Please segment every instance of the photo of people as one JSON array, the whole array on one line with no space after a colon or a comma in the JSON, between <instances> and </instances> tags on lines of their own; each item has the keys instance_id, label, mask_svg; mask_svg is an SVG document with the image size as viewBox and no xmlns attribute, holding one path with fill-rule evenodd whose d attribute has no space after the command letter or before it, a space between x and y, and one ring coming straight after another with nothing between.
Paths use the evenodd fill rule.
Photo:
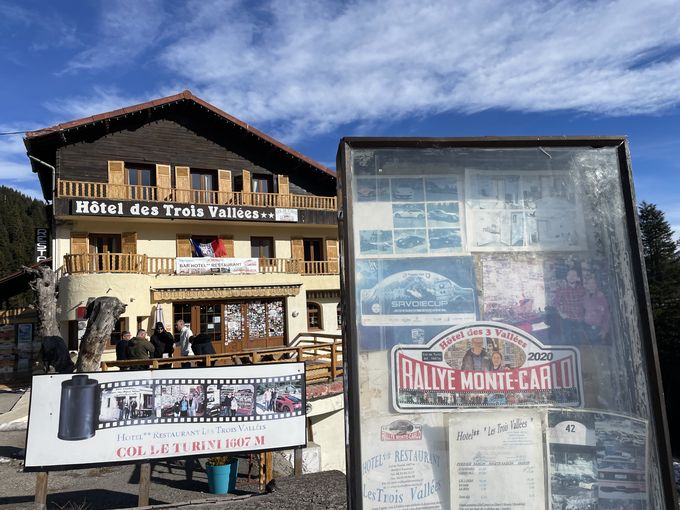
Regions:
<instances>
[{"instance_id":1,"label":"photo of people","mask_svg":"<svg viewBox=\"0 0 680 510\"><path fill-rule=\"evenodd\" d=\"M291 412L302 410L304 412L302 399L301 386L301 379L291 380L292 381L264 383L257 386L257 395L256 400L257 414L264 415Z\"/></svg>"},{"instance_id":2,"label":"photo of people","mask_svg":"<svg viewBox=\"0 0 680 510\"><path fill-rule=\"evenodd\" d=\"M522 348L515 344L501 339L495 339L479 337L469 339L457 342L450 346L444 353L444 361L455 370L493 371L521 368L526 361L526 354Z\"/></svg>"},{"instance_id":3,"label":"photo of people","mask_svg":"<svg viewBox=\"0 0 680 510\"><path fill-rule=\"evenodd\" d=\"M255 399L254 386L251 384L236 385L232 384L220 386L220 417L227 417L249 416L254 413Z\"/></svg>"},{"instance_id":4,"label":"photo of people","mask_svg":"<svg viewBox=\"0 0 680 510\"><path fill-rule=\"evenodd\" d=\"M160 384L155 387L155 412L157 417L170 418L186 418L201 417L205 415L206 408L205 396L203 385L197 384L186 385L174 384L170 384L164 385Z\"/></svg>"},{"instance_id":5,"label":"photo of people","mask_svg":"<svg viewBox=\"0 0 680 510\"><path fill-rule=\"evenodd\" d=\"M153 413L153 390L151 385L136 385L134 386L123 386L103 389L101 396L101 402L99 418L99 423L118 422L150 417Z\"/></svg>"},{"instance_id":6,"label":"photo of people","mask_svg":"<svg viewBox=\"0 0 680 510\"><path fill-rule=\"evenodd\" d=\"M532 256L526 258L492 257L483 258L484 315L486 319L506 323L530 333L545 345L611 345L611 329L609 271L607 263L599 259L583 260L568 258L550 259Z\"/></svg>"}]
</instances>

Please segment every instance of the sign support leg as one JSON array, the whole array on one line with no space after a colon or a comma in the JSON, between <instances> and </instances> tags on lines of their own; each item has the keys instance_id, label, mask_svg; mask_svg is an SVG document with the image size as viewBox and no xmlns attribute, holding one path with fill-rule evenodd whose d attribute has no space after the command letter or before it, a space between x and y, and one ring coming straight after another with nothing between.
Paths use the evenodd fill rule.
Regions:
<instances>
[{"instance_id":1,"label":"sign support leg","mask_svg":"<svg viewBox=\"0 0 680 510\"><path fill-rule=\"evenodd\" d=\"M47 492L48 482L48 472L39 472L37 473L35 497L34 501L41 504L46 505Z\"/></svg>"},{"instance_id":2,"label":"sign support leg","mask_svg":"<svg viewBox=\"0 0 680 510\"><path fill-rule=\"evenodd\" d=\"M138 505L140 507L148 506L149 504L150 477L151 471L150 466L150 462L145 462L140 465L140 481Z\"/></svg>"}]
</instances>

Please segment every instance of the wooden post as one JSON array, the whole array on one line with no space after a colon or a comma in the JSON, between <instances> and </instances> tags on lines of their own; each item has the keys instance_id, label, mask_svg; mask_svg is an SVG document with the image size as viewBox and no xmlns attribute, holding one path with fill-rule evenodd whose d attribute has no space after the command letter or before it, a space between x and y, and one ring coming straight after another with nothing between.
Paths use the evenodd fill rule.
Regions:
<instances>
[{"instance_id":1,"label":"wooden post","mask_svg":"<svg viewBox=\"0 0 680 510\"><path fill-rule=\"evenodd\" d=\"M302 456L303 450L302 448L298 448L294 450L294 475L301 475L302 473Z\"/></svg>"},{"instance_id":2,"label":"wooden post","mask_svg":"<svg viewBox=\"0 0 680 510\"><path fill-rule=\"evenodd\" d=\"M48 472L38 472L36 482L35 502L46 506L47 489L48 485Z\"/></svg>"},{"instance_id":3,"label":"wooden post","mask_svg":"<svg viewBox=\"0 0 680 510\"><path fill-rule=\"evenodd\" d=\"M265 454L261 452L260 457L260 463L259 478L260 490L264 490L265 484Z\"/></svg>"},{"instance_id":4,"label":"wooden post","mask_svg":"<svg viewBox=\"0 0 680 510\"><path fill-rule=\"evenodd\" d=\"M266 479L266 483L269 483L273 478L273 457L272 452L266 452L265 455L265 465L266 473L265 477Z\"/></svg>"},{"instance_id":5,"label":"wooden post","mask_svg":"<svg viewBox=\"0 0 680 510\"><path fill-rule=\"evenodd\" d=\"M150 466L150 462L145 462L140 465L140 472L139 493L138 506L141 507L148 506L149 502L150 478L151 471Z\"/></svg>"},{"instance_id":6,"label":"wooden post","mask_svg":"<svg viewBox=\"0 0 680 510\"><path fill-rule=\"evenodd\" d=\"M336 344L332 342L331 347L331 374L332 380L335 380L337 376L337 363L336 348Z\"/></svg>"}]
</instances>

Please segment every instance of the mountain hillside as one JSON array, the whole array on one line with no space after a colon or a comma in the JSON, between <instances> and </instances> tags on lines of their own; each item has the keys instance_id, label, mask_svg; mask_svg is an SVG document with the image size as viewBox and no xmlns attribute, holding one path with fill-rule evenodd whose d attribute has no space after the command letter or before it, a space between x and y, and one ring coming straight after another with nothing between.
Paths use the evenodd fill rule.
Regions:
<instances>
[{"instance_id":1,"label":"mountain hillside","mask_svg":"<svg viewBox=\"0 0 680 510\"><path fill-rule=\"evenodd\" d=\"M0 186L0 278L7 276L19 270L22 265L32 265L34 253L35 228L49 228L45 212L45 202L31 198L11 188ZM2 308L13 308L24 307L33 301L33 292L29 291L10 298L7 303L1 303Z\"/></svg>"}]
</instances>

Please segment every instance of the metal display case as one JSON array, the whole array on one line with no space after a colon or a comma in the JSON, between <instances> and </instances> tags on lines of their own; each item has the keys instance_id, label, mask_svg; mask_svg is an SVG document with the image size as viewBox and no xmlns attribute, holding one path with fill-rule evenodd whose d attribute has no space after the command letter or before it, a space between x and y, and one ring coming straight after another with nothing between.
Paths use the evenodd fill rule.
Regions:
<instances>
[{"instance_id":1,"label":"metal display case","mask_svg":"<svg viewBox=\"0 0 680 510\"><path fill-rule=\"evenodd\" d=\"M618 509L677 508L669 443L626 137L482 138L342 138L337 157L339 184L345 375L348 490L351 509L458 509L523 508Z\"/></svg>"}]
</instances>

